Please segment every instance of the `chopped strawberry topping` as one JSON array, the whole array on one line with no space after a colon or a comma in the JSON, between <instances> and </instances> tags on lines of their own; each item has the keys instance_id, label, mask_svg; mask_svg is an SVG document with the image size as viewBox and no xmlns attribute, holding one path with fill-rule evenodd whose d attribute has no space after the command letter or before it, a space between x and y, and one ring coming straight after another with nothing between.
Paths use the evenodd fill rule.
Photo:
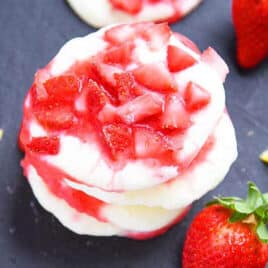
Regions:
<instances>
[{"instance_id":1,"label":"chopped strawberry topping","mask_svg":"<svg viewBox=\"0 0 268 268\"><path fill-rule=\"evenodd\" d=\"M160 24L154 24L150 27L143 28L141 32L141 36L148 42L150 43L150 47L153 49L158 49L162 47L167 43L172 33L167 23L162 23Z\"/></svg>"},{"instance_id":2,"label":"chopped strawberry topping","mask_svg":"<svg viewBox=\"0 0 268 268\"><path fill-rule=\"evenodd\" d=\"M130 63L131 59L131 54L134 47L134 44L130 43L128 43L117 47L113 48L110 49L105 52L103 58L104 63L109 64L120 64L125 65Z\"/></svg>"},{"instance_id":3,"label":"chopped strawberry topping","mask_svg":"<svg viewBox=\"0 0 268 268\"><path fill-rule=\"evenodd\" d=\"M87 86L83 89L88 91L87 98L88 109L91 111L95 112L101 110L105 104L110 102L109 100L108 93L94 81L90 79L88 82Z\"/></svg>"},{"instance_id":4,"label":"chopped strawberry topping","mask_svg":"<svg viewBox=\"0 0 268 268\"><path fill-rule=\"evenodd\" d=\"M67 107L61 106L57 107L52 107L50 110L49 106L47 109L41 109L34 112L35 115L37 119L41 124L44 127L51 130L62 130L70 128L74 124L75 120L75 116L73 114L71 109Z\"/></svg>"},{"instance_id":5,"label":"chopped strawberry topping","mask_svg":"<svg viewBox=\"0 0 268 268\"><path fill-rule=\"evenodd\" d=\"M183 98L180 95L176 94L178 95L172 94L174 95L168 95L166 99L164 112L162 116L162 128L175 129L185 129L190 126L191 121L190 120L190 116L186 110Z\"/></svg>"},{"instance_id":6,"label":"chopped strawberry topping","mask_svg":"<svg viewBox=\"0 0 268 268\"><path fill-rule=\"evenodd\" d=\"M195 111L200 109L206 106L210 101L210 95L205 89L198 85L192 82L190 82L187 87L185 93L185 97L186 105L187 109L191 111Z\"/></svg>"},{"instance_id":7,"label":"chopped strawberry topping","mask_svg":"<svg viewBox=\"0 0 268 268\"><path fill-rule=\"evenodd\" d=\"M32 151L37 153L46 154L50 154L54 155L58 153L60 144L59 139L58 137L35 137L37 138L32 138L31 142L26 146Z\"/></svg>"},{"instance_id":8,"label":"chopped strawberry topping","mask_svg":"<svg viewBox=\"0 0 268 268\"><path fill-rule=\"evenodd\" d=\"M155 94L144 94L146 95L139 96L133 100L119 107L117 113L122 117L125 122L130 124L133 123L137 122L146 118L153 115L158 114L162 112L163 100L164 99L160 96Z\"/></svg>"},{"instance_id":9,"label":"chopped strawberry topping","mask_svg":"<svg viewBox=\"0 0 268 268\"><path fill-rule=\"evenodd\" d=\"M134 40L136 31L135 28L131 26L133 25L123 25L125 24L113 27L105 32L104 37L105 40L115 45L120 45L127 41Z\"/></svg>"},{"instance_id":10,"label":"chopped strawberry topping","mask_svg":"<svg viewBox=\"0 0 268 268\"><path fill-rule=\"evenodd\" d=\"M149 128L143 127L137 127L134 132L134 137L135 151L136 157L141 158L155 158L156 155L161 156L159 155L166 154L167 157L171 152L167 143L165 140L165 136L159 132L155 132L155 131Z\"/></svg>"},{"instance_id":11,"label":"chopped strawberry topping","mask_svg":"<svg viewBox=\"0 0 268 268\"><path fill-rule=\"evenodd\" d=\"M79 79L74 76L68 75L63 75L46 80L44 84L39 83L39 85L34 85L31 90L33 99L32 100L34 105L38 107L42 107L46 106L47 107L65 105L72 104L73 101L76 95L79 91L81 86Z\"/></svg>"},{"instance_id":12,"label":"chopped strawberry topping","mask_svg":"<svg viewBox=\"0 0 268 268\"><path fill-rule=\"evenodd\" d=\"M131 14L137 14L142 8L143 0L130 0L132 1L126 0L110 0L111 4L116 8Z\"/></svg>"},{"instance_id":13,"label":"chopped strawberry topping","mask_svg":"<svg viewBox=\"0 0 268 268\"><path fill-rule=\"evenodd\" d=\"M69 97L69 98L73 99L74 95L79 92L80 86L80 82L76 77L69 75L62 75L64 76L60 76L52 78L48 80L44 83L44 86L48 94L48 95L59 98L64 99Z\"/></svg>"},{"instance_id":14,"label":"chopped strawberry topping","mask_svg":"<svg viewBox=\"0 0 268 268\"><path fill-rule=\"evenodd\" d=\"M104 86L110 87L114 87L115 86L114 73L118 72L118 68L117 68L114 66L110 65L100 62L95 62L95 73L98 81Z\"/></svg>"},{"instance_id":15,"label":"chopped strawberry topping","mask_svg":"<svg viewBox=\"0 0 268 268\"><path fill-rule=\"evenodd\" d=\"M132 99L133 99L136 94L135 90L136 86L136 84L132 74L127 72L125 73L116 73L114 74L114 78L116 82L116 89L118 93L118 98L120 102L120 103L124 103Z\"/></svg>"},{"instance_id":16,"label":"chopped strawberry topping","mask_svg":"<svg viewBox=\"0 0 268 268\"><path fill-rule=\"evenodd\" d=\"M160 48L167 43L172 33L167 23L163 23L159 24L155 24L148 22L144 22L142 23L138 23L130 25L122 25L116 26L106 31L104 37L107 41L115 45L121 45L127 42L133 41L134 39L138 37L142 38L149 43L152 49L156 49Z\"/></svg>"},{"instance_id":17,"label":"chopped strawberry topping","mask_svg":"<svg viewBox=\"0 0 268 268\"><path fill-rule=\"evenodd\" d=\"M182 97L176 81L177 77L170 72L177 72L195 64L196 60L182 49L172 45L168 45L169 40L172 33L167 24L154 24L149 22L115 26L104 32L104 37L108 44L105 50L85 60L77 62L61 76L51 78L50 72L43 71L41 78L37 78L30 92L30 109L35 118L51 136L58 135L60 131L86 140L90 138L95 139L112 160L123 162L124 159L155 158L166 164L177 164L178 161L174 158L175 152L182 146L185 130L191 126L191 114L207 105L211 99L207 91L194 83L189 83ZM56 142L42 139L33 141L27 148L44 153L56 153ZM144 43L146 47L145 52L161 54L162 60L151 63L144 64L136 58L136 47L143 48ZM190 48L194 46L186 38L178 37ZM207 63L206 52L204 52L201 59ZM212 62L215 62L215 54L208 52L209 56L212 54ZM167 51L167 65L164 52ZM30 137L24 145L29 143ZM47 147L41 146L48 143Z\"/></svg>"},{"instance_id":18,"label":"chopped strawberry topping","mask_svg":"<svg viewBox=\"0 0 268 268\"><path fill-rule=\"evenodd\" d=\"M105 32L104 37L104 39L108 42L112 43L114 45L121 45L124 43L128 41L132 41L143 33L145 29L153 26L154 24L150 22L143 22L141 23L137 23L129 25L130 24L124 24L113 27Z\"/></svg>"},{"instance_id":19,"label":"chopped strawberry topping","mask_svg":"<svg viewBox=\"0 0 268 268\"><path fill-rule=\"evenodd\" d=\"M106 124L104 123L120 122L122 121L117 111L116 107L110 104L106 104L103 108L99 113L98 115L98 119L101 123Z\"/></svg>"},{"instance_id":20,"label":"chopped strawberry topping","mask_svg":"<svg viewBox=\"0 0 268 268\"><path fill-rule=\"evenodd\" d=\"M171 72L177 72L185 69L191 66L196 63L196 60L184 50L172 45L169 45L167 51L167 57L168 67Z\"/></svg>"},{"instance_id":21,"label":"chopped strawberry topping","mask_svg":"<svg viewBox=\"0 0 268 268\"><path fill-rule=\"evenodd\" d=\"M137 82L151 90L163 93L169 93L176 92L177 90L175 83L175 82L170 74L164 65L160 64L146 64L148 65L144 65L137 68L132 72Z\"/></svg>"},{"instance_id":22,"label":"chopped strawberry topping","mask_svg":"<svg viewBox=\"0 0 268 268\"><path fill-rule=\"evenodd\" d=\"M132 152L132 140L133 142L132 133L132 129L126 125L118 123L119 124L112 124L104 125L102 129L105 141L109 148L114 159L118 159L122 155L126 156L130 156Z\"/></svg>"},{"instance_id":23,"label":"chopped strawberry topping","mask_svg":"<svg viewBox=\"0 0 268 268\"><path fill-rule=\"evenodd\" d=\"M114 66L115 65L110 65L99 62L95 62L95 74L98 84L102 85L109 94L110 92L111 97L113 97L113 101L116 101L117 98L116 81L114 77L115 72L116 73L120 73L120 69Z\"/></svg>"},{"instance_id":24,"label":"chopped strawberry topping","mask_svg":"<svg viewBox=\"0 0 268 268\"><path fill-rule=\"evenodd\" d=\"M32 103L34 106L39 105L42 103L46 102L48 98L48 94L43 84L37 85L38 84L33 84L30 90L32 97Z\"/></svg>"}]
</instances>

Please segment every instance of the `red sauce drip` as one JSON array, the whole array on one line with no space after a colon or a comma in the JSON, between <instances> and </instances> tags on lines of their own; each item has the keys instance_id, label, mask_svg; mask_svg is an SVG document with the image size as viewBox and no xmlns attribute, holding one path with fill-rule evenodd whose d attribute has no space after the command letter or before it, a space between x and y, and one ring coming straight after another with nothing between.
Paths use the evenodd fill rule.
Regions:
<instances>
[{"instance_id":1,"label":"red sauce drip","mask_svg":"<svg viewBox=\"0 0 268 268\"><path fill-rule=\"evenodd\" d=\"M70 187L64 182L64 178L68 177L64 172L57 168L40 159L32 155L27 155L22 163L24 170L27 170L27 167L30 165L34 166L38 174L42 179L52 193L59 198L64 200L72 207L79 212L87 214L101 221L107 222L101 215L101 209L105 204L105 203L95 198L85 194L84 192L74 189Z\"/></svg>"}]
</instances>

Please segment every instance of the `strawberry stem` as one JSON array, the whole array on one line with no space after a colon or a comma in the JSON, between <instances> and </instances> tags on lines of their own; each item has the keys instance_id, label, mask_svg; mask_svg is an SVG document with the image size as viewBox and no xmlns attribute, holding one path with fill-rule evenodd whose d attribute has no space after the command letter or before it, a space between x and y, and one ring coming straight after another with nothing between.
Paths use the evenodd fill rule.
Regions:
<instances>
[{"instance_id":1,"label":"strawberry stem","mask_svg":"<svg viewBox=\"0 0 268 268\"><path fill-rule=\"evenodd\" d=\"M226 208L231 209L233 213L229 219L229 222L233 223L236 222L242 222L256 226L256 233L259 239L264 243L268 243L268 232L266 224L268 223L268 193L262 194L256 184L252 182L248 182L248 191L246 199L243 199L235 197L216 197L210 202L207 205L219 204Z\"/></svg>"}]
</instances>

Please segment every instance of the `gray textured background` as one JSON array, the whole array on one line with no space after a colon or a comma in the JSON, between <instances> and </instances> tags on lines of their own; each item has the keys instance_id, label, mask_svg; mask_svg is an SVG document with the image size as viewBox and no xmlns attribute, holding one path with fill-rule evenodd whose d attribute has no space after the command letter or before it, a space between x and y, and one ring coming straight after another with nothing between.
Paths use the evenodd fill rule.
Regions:
<instances>
[{"instance_id":1,"label":"gray textured background","mask_svg":"<svg viewBox=\"0 0 268 268\"><path fill-rule=\"evenodd\" d=\"M203 49L210 45L216 49L225 59L230 67L231 72L226 83L227 104L235 125L237 132L239 151L239 158L224 182L215 191L211 192L202 199L194 204L193 208L185 220L163 236L156 239L142 242L119 238L97 238L75 235L61 226L56 219L42 209L36 201L25 179L19 166L19 162L22 156L17 147L17 138L22 112L22 105L23 99L32 81L35 71L46 64L66 41L77 36L82 36L94 30L79 20L70 10L63 0L2 0L0 10L0 126L5 132L4 137L0 144L0 267L39 268L112 267L158 267L171 268L180 267L182 247L187 227L194 216L204 203L210 199L215 194L242 195L246 194L246 180L254 180L264 190L268 191L268 168L258 160L258 155L268 144L268 118L267 114L268 100L268 66L267 62L255 70L248 72L243 72L238 69L234 60L234 45L235 39L230 14L230 1L214 0L204 0L204 4L197 10L180 23L174 24L172 28L185 34L192 39Z\"/></svg>"}]
</instances>

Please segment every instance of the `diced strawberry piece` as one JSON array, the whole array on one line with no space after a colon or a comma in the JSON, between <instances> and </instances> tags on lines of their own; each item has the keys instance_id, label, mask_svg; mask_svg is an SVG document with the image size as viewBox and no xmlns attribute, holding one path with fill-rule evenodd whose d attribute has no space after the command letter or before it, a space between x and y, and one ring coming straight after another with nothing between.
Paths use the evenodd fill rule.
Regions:
<instances>
[{"instance_id":1,"label":"diced strawberry piece","mask_svg":"<svg viewBox=\"0 0 268 268\"><path fill-rule=\"evenodd\" d=\"M175 157L174 157L176 160L176 156L178 152L182 149L183 149L183 147L185 136L183 132L181 131L175 131L175 132L170 134L168 137L169 144L172 149L173 147L174 152L173 153Z\"/></svg>"},{"instance_id":2,"label":"diced strawberry piece","mask_svg":"<svg viewBox=\"0 0 268 268\"><path fill-rule=\"evenodd\" d=\"M183 50L182 49L172 45L169 45L167 49L167 59L168 67L171 72L177 72L185 69L191 66L196 63L196 59L193 58L193 57Z\"/></svg>"},{"instance_id":3,"label":"diced strawberry piece","mask_svg":"<svg viewBox=\"0 0 268 268\"><path fill-rule=\"evenodd\" d=\"M48 94L43 84L39 84L39 87L37 84L33 84L30 90L31 94L31 99L33 106L35 106L48 100Z\"/></svg>"},{"instance_id":4,"label":"diced strawberry piece","mask_svg":"<svg viewBox=\"0 0 268 268\"><path fill-rule=\"evenodd\" d=\"M95 112L97 112L102 109L105 104L110 102L108 95L108 93L94 81L90 79L84 90L87 90L87 105L89 110Z\"/></svg>"},{"instance_id":5,"label":"diced strawberry piece","mask_svg":"<svg viewBox=\"0 0 268 268\"><path fill-rule=\"evenodd\" d=\"M122 121L119 115L118 115L116 107L110 104L105 104L105 105L100 111L98 115L98 120L104 124L115 122L122 122Z\"/></svg>"},{"instance_id":6,"label":"diced strawberry piece","mask_svg":"<svg viewBox=\"0 0 268 268\"><path fill-rule=\"evenodd\" d=\"M98 62L96 62L95 65L95 72L96 76L101 84L105 86L104 87L108 86L109 87L113 87L115 86L114 73L118 72L119 70L119 69L113 66L106 64Z\"/></svg>"},{"instance_id":7,"label":"diced strawberry piece","mask_svg":"<svg viewBox=\"0 0 268 268\"><path fill-rule=\"evenodd\" d=\"M42 154L49 154L53 155L58 154L60 145L59 138L57 137L34 137L36 138L32 138L31 142L28 144L27 145L27 146L31 151Z\"/></svg>"},{"instance_id":8,"label":"diced strawberry piece","mask_svg":"<svg viewBox=\"0 0 268 268\"><path fill-rule=\"evenodd\" d=\"M43 109L68 105L72 105L75 97L78 93L80 89L80 81L76 77L67 75L62 76L54 77L44 82L44 84L34 85L31 90L32 101L32 105L35 110Z\"/></svg>"},{"instance_id":9,"label":"diced strawberry piece","mask_svg":"<svg viewBox=\"0 0 268 268\"><path fill-rule=\"evenodd\" d=\"M97 78L96 73L97 69L95 61L93 56L93 60L87 61L79 61L70 67L69 72L80 78L81 87L82 86L83 86L86 81L87 83L88 79L96 80Z\"/></svg>"},{"instance_id":10,"label":"diced strawberry piece","mask_svg":"<svg viewBox=\"0 0 268 268\"><path fill-rule=\"evenodd\" d=\"M136 37L136 31L134 27L131 26L133 25L123 25L125 24L113 27L112 28L107 30L104 35L105 40L113 44L118 45L118 44L120 45L124 43L125 42L132 40Z\"/></svg>"},{"instance_id":11,"label":"diced strawberry piece","mask_svg":"<svg viewBox=\"0 0 268 268\"><path fill-rule=\"evenodd\" d=\"M133 152L132 151L133 144L132 129L126 125L124 124L116 123L118 124L112 124L104 125L102 130L106 144L108 145L111 153L114 159L119 159L122 155L130 157Z\"/></svg>"},{"instance_id":12,"label":"diced strawberry piece","mask_svg":"<svg viewBox=\"0 0 268 268\"><path fill-rule=\"evenodd\" d=\"M195 111L200 109L206 106L210 101L210 95L205 89L198 85L192 82L190 82L187 86L186 90L185 91L185 96L184 96L186 104L186 108L191 111Z\"/></svg>"},{"instance_id":13,"label":"diced strawberry piece","mask_svg":"<svg viewBox=\"0 0 268 268\"><path fill-rule=\"evenodd\" d=\"M95 74L97 82L105 88L105 90L109 92L110 94L114 99L115 100L117 99L116 82L114 75L116 73L120 73L121 71L121 69L117 68L114 66L98 62L96 62L95 65Z\"/></svg>"},{"instance_id":14,"label":"diced strawberry piece","mask_svg":"<svg viewBox=\"0 0 268 268\"><path fill-rule=\"evenodd\" d=\"M141 127L137 127L134 131L134 139L135 153L137 158L158 158L160 155L167 154L167 155L171 153L171 151L165 139L164 135L158 132L154 132L152 129L148 128Z\"/></svg>"},{"instance_id":15,"label":"diced strawberry piece","mask_svg":"<svg viewBox=\"0 0 268 268\"><path fill-rule=\"evenodd\" d=\"M64 75L62 76L54 77L48 80L44 83L44 86L48 95L52 97L58 101L72 101L75 95L79 91L80 87L80 82L76 77L69 75Z\"/></svg>"},{"instance_id":16,"label":"diced strawberry piece","mask_svg":"<svg viewBox=\"0 0 268 268\"><path fill-rule=\"evenodd\" d=\"M167 43L172 33L167 23L162 23L160 24L154 24L150 27L143 28L141 34L141 35L144 39L150 43L150 47L153 49L158 49L162 47L163 47L163 45Z\"/></svg>"},{"instance_id":17,"label":"diced strawberry piece","mask_svg":"<svg viewBox=\"0 0 268 268\"><path fill-rule=\"evenodd\" d=\"M139 96L137 97L133 100L119 107L117 112L122 118L126 123L134 123L142 120L150 116L161 113L162 111L163 104L163 100L161 96L160 95L152 94L144 94L146 95Z\"/></svg>"},{"instance_id":18,"label":"diced strawberry piece","mask_svg":"<svg viewBox=\"0 0 268 268\"><path fill-rule=\"evenodd\" d=\"M34 78L34 82L32 87L31 90L34 94L34 98L37 102L42 101L47 98L48 95L45 89L44 84L45 82L51 78L51 74L46 70L48 69L41 69L37 71Z\"/></svg>"},{"instance_id":19,"label":"diced strawberry piece","mask_svg":"<svg viewBox=\"0 0 268 268\"><path fill-rule=\"evenodd\" d=\"M75 122L75 118L70 108L62 106L63 107L53 107L45 109L38 110L34 112L35 115L37 119L41 124L42 126L51 130L62 130L70 128L74 123Z\"/></svg>"},{"instance_id":20,"label":"diced strawberry piece","mask_svg":"<svg viewBox=\"0 0 268 268\"><path fill-rule=\"evenodd\" d=\"M190 117L187 111L186 112L184 101L180 95L178 95L172 94L167 96L165 104L164 112L162 116L162 128L175 129L185 129L191 125Z\"/></svg>"},{"instance_id":21,"label":"diced strawberry piece","mask_svg":"<svg viewBox=\"0 0 268 268\"><path fill-rule=\"evenodd\" d=\"M176 92L177 90L175 82L170 74L164 65L160 64L147 64L134 69L133 72L132 72L137 82L151 90L163 93L169 93Z\"/></svg>"},{"instance_id":22,"label":"diced strawberry piece","mask_svg":"<svg viewBox=\"0 0 268 268\"><path fill-rule=\"evenodd\" d=\"M37 108L45 104L48 100L48 94L45 89L43 85L36 86L38 85L34 84L33 84L31 88L30 87L31 103L32 107Z\"/></svg>"},{"instance_id":23,"label":"diced strawberry piece","mask_svg":"<svg viewBox=\"0 0 268 268\"><path fill-rule=\"evenodd\" d=\"M143 1L141 0L130 0L132 1L126 0L110 0L111 4L116 8L131 14L137 14L142 8Z\"/></svg>"},{"instance_id":24,"label":"diced strawberry piece","mask_svg":"<svg viewBox=\"0 0 268 268\"><path fill-rule=\"evenodd\" d=\"M140 121L139 124L144 124L152 129L156 130L154 131L159 131L163 132L161 127L162 125L162 119L161 121L162 114L158 114L160 113L156 114L146 118L145 119ZM164 107L164 102L162 106L163 107ZM165 108L161 108L163 109Z\"/></svg>"},{"instance_id":25,"label":"diced strawberry piece","mask_svg":"<svg viewBox=\"0 0 268 268\"><path fill-rule=\"evenodd\" d=\"M175 34L174 32L174 36L181 41L184 45L192 50L196 53L200 55L201 55L201 52L195 43L185 36L181 34L176 32Z\"/></svg>"},{"instance_id":26,"label":"diced strawberry piece","mask_svg":"<svg viewBox=\"0 0 268 268\"><path fill-rule=\"evenodd\" d=\"M104 39L108 42L112 43L114 45L121 45L128 41L131 41L135 39L140 33L144 32L144 29L148 28L154 25L154 23L150 22L141 22L143 23L125 24L115 26L107 30L104 35Z\"/></svg>"},{"instance_id":27,"label":"diced strawberry piece","mask_svg":"<svg viewBox=\"0 0 268 268\"><path fill-rule=\"evenodd\" d=\"M207 64L213 69L217 72L222 82L224 82L228 73L229 73L229 69L227 65L224 61L219 55L213 48L210 47L204 51L201 57L201 61Z\"/></svg>"},{"instance_id":28,"label":"diced strawberry piece","mask_svg":"<svg viewBox=\"0 0 268 268\"><path fill-rule=\"evenodd\" d=\"M124 73L116 73L114 74L114 78L116 81L116 89L118 93L118 98L120 102L120 103L124 103L134 98L135 94L135 90L136 84L135 86L135 81L131 73L126 73L128 72Z\"/></svg>"},{"instance_id":29,"label":"diced strawberry piece","mask_svg":"<svg viewBox=\"0 0 268 268\"><path fill-rule=\"evenodd\" d=\"M128 64L131 60L131 55L132 51L134 48L134 44L128 43L117 47L109 49L110 50L106 51L103 57L103 59L104 63L109 64L119 64L124 65Z\"/></svg>"}]
</instances>

